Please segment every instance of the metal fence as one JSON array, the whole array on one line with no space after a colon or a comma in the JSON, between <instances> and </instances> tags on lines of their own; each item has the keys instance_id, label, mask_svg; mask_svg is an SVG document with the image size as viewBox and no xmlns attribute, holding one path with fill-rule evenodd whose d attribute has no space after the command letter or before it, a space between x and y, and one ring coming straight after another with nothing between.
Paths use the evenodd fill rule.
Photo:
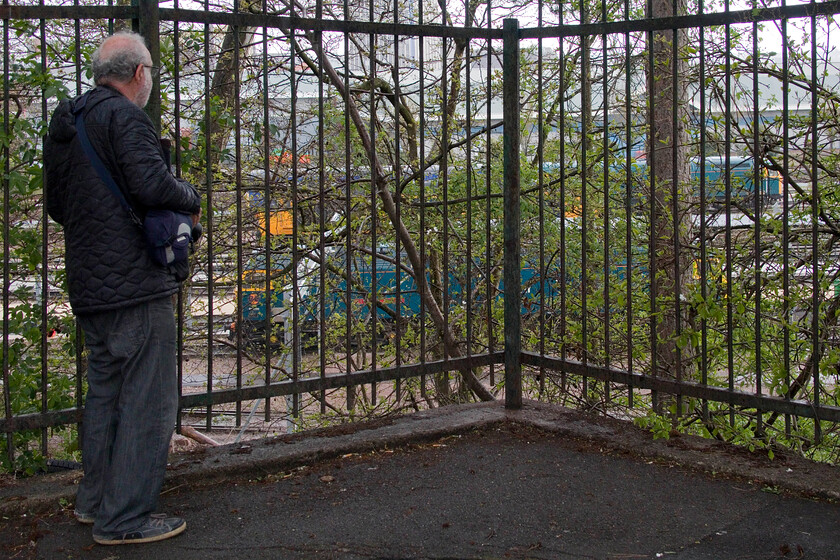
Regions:
<instances>
[{"instance_id":1,"label":"metal fence","mask_svg":"<svg viewBox=\"0 0 840 560\"><path fill-rule=\"evenodd\" d=\"M4 1L0 9L3 26L3 324L4 462L21 469L28 459L71 452L83 404L85 357L63 288L62 232L47 219L42 201L41 143L51 110L59 98L80 94L91 86L86 63L95 44L113 30L131 25L145 36L160 72L147 111L173 145L173 171L200 187L206 203L193 273L178 298L181 408L179 422L236 439L479 399L504 398L513 409L530 397L636 420L656 430L692 429L729 440L809 446L833 439L840 413L837 400L838 236L840 73L829 39L840 2L757 6L708 14L702 4L679 8L669 3L482 4L400 3L139 2L131 7L88 3L28 5Z\"/></svg>"}]
</instances>

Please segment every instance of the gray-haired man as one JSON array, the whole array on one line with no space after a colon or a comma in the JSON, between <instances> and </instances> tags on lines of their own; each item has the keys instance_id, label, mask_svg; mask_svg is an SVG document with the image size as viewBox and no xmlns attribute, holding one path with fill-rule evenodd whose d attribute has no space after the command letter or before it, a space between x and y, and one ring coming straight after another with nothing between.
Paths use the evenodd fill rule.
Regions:
<instances>
[{"instance_id":1,"label":"gray-haired man","mask_svg":"<svg viewBox=\"0 0 840 560\"><path fill-rule=\"evenodd\" d=\"M77 100L62 101L53 114L44 151L48 213L64 228L67 281L71 306L84 333L88 354L88 385L82 434L84 476L77 491L76 516L81 523L92 523L94 540L102 545L160 541L183 532L187 526L183 519L155 514L166 466L168 446L177 413L176 330L171 296L180 290L175 270L156 264L149 255L141 232L92 166L80 145L73 118ZM173 176L153 125L142 109L148 102L155 68L141 35L123 31L106 39L93 55L93 73L96 87L88 93L83 114L89 141L127 199L141 216L152 207L192 213L196 224L200 214L200 197L193 186Z\"/></svg>"}]
</instances>

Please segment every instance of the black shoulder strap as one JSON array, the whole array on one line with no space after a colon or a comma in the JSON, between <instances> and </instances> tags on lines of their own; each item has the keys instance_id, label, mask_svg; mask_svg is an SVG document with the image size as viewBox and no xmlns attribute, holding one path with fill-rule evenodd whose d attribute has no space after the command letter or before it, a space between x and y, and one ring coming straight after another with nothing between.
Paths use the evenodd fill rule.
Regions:
<instances>
[{"instance_id":1,"label":"black shoulder strap","mask_svg":"<svg viewBox=\"0 0 840 560\"><path fill-rule=\"evenodd\" d=\"M77 99L73 112L75 119L75 124L81 145L84 151L97 173L103 181L109 188L120 203L122 207L126 210L134 223L142 228L142 223L105 166L91 144L86 131L85 122L85 116L88 112L84 110L88 99L87 93Z\"/></svg>"}]
</instances>

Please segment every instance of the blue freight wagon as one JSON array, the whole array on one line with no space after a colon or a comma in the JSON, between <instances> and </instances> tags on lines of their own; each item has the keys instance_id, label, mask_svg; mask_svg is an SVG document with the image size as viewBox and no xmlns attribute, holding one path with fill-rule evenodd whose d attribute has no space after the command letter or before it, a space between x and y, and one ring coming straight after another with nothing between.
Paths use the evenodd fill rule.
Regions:
<instances>
[{"instance_id":1,"label":"blue freight wagon","mask_svg":"<svg viewBox=\"0 0 840 560\"><path fill-rule=\"evenodd\" d=\"M347 311L348 285L345 277L346 261L343 250L328 251L324 264L324 281L327 291L321 295L321 266L312 259L303 259L297 268L297 278L293 278L288 255L272 258L270 287L267 294L266 283L265 257L261 254L249 259L242 273L243 287L239 300L242 324L231 323L230 337L235 338L238 330L244 340L264 341L266 324L266 297L270 299L272 333L268 334L271 343L282 343L284 324L292 319L290 308L294 300L293 285L296 279L298 312L297 319L299 327L304 333L317 334L320 317L320 305L324 306L324 316L329 319L337 314L345 315ZM399 271L399 290L397 290L397 266L393 250L381 248L375 260L375 273L371 256L359 254L353 256L351 264L351 280L349 290L349 300L354 316L365 320L370 315L374 277L376 284L377 318L387 322L397 314L404 316L414 316L420 313L420 297L413 278L403 270ZM404 254L402 264L406 262Z\"/></svg>"},{"instance_id":2,"label":"blue freight wagon","mask_svg":"<svg viewBox=\"0 0 840 560\"><path fill-rule=\"evenodd\" d=\"M377 319L390 322L394 316L414 317L420 314L421 304L419 292L412 276L397 266L406 266L407 258L403 253L397 264L395 248L384 246L378 249L376 259L360 252L353 254L350 270L349 300L354 317L364 320L369 317L373 300L372 287L375 275ZM267 294L265 254L257 254L247 262L242 273L242 291L239 303L241 311L241 325L231 324L231 338L240 330L244 340L265 340L267 310L266 299L270 300L271 332L268 339L273 343L281 343L285 324L291 317L289 310L293 300L293 279L290 257L286 254L272 255L270 283ZM346 316L348 302L345 253L343 248L331 248L326 251L324 273L327 292L321 295L321 277L320 266L315 259L303 259L297 270L298 325L304 333L318 334L321 304L327 320L337 315ZM541 281L537 265L524 257L521 274L522 288L522 316L533 315L539 312L542 291L548 314L555 308L560 295L561 270L555 265L547 272L545 282ZM753 193L755 176L752 159L730 155L728 168L730 195L733 200L743 199ZM715 156L702 159L706 170L703 176L707 200L720 203L726 198L727 158ZM260 226L262 231L274 235L288 236L291 232L290 211L273 211L268 224L261 217ZM778 174L763 168L759 170L759 193L771 199L781 197L780 178ZM453 305L458 302L465 303L462 282L451 272L448 279L448 296ZM611 276L620 281L626 277L626 263L621 255L612 255ZM691 162L691 177L699 197L701 160L696 159ZM645 160L637 160L632 163L634 174L645 176L647 172ZM568 275L568 291L578 290L580 271ZM486 291L479 290L472 301L478 309L486 300ZM573 221L576 217L572 214L564 218ZM479 279L475 275L472 290ZM546 164L553 170L555 164Z\"/></svg>"},{"instance_id":3,"label":"blue freight wagon","mask_svg":"<svg viewBox=\"0 0 840 560\"><path fill-rule=\"evenodd\" d=\"M753 159L739 156L730 156L728 169L731 197L736 200L751 195L756 191L754 183L756 176ZM705 166L705 182L707 199L715 200L719 202L725 200L726 192L727 163L725 157L711 156L703 159ZM781 196L781 177L777 172L769 170L765 167L759 167L758 172L759 187L758 192L761 196L776 199ZM697 182L699 197L700 167L700 162L694 159L691 164L691 178Z\"/></svg>"},{"instance_id":4,"label":"blue freight wagon","mask_svg":"<svg viewBox=\"0 0 840 560\"><path fill-rule=\"evenodd\" d=\"M375 274L371 255L353 254L350 271L349 301L353 317L358 320L369 319L375 296L377 319L384 324L392 324L395 317L418 317L421 310L421 298L413 277L405 269L407 258L403 253L398 266L392 248L380 248L375 261ZM293 299L293 280L288 257L273 258L270 291L266 291L264 256L258 255L248 261L242 274L243 285L239 303L241 311L241 324L233 323L228 334L234 339L240 330L243 341L260 342L265 340L266 316L266 296L271 302L269 343L276 344L283 342L286 322L293 320L290 310ZM327 254L324 269L326 292L321 293L321 265L313 260L304 260L298 267L297 280L297 325L304 335L318 335L322 304L326 321L338 317L346 317L348 297L344 251L340 249ZM533 266L527 265L522 268L522 314L534 312L539 300L540 285L537 272ZM448 277L447 293L451 306L466 303L467 296L463 289L463 280L451 272ZM474 295L473 304L477 310L483 308L487 291L479 290ZM556 298L555 280L547 283L550 298ZM472 281L474 291L478 282L478 272ZM374 284L374 276L377 289L374 297L371 288ZM399 269L399 290L396 284ZM500 298L502 294L496 293L493 298Z\"/></svg>"},{"instance_id":5,"label":"blue freight wagon","mask_svg":"<svg viewBox=\"0 0 840 560\"><path fill-rule=\"evenodd\" d=\"M692 158L690 165L690 175L695 196L699 197L701 193L701 178L707 201L721 203L726 199L727 177L729 178L730 199L735 200L741 200L752 196L755 190L755 182L754 159L741 156L729 156L728 169L725 156L708 156L704 158ZM766 201L772 201L781 197L781 174L760 166L758 172L759 184L758 192ZM645 180L648 172L646 160L635 160L631 165L634 174L638 176L640 180ZM702 175L701 168L705 171Z\"/></svg>"}]
</instances>

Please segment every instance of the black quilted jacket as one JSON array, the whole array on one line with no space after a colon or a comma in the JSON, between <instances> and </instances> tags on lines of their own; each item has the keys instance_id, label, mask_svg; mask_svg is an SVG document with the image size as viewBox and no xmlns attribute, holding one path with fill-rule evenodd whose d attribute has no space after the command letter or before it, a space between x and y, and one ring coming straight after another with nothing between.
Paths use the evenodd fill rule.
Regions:
<instances>
[{"instance_id":1,"label":"black quilted jacket","mask_svg":"<svg viewBox=\"0 0 840 560\"><path fill-rule=\"evenodd\" d=\"M61 101L53 115L44 149L46 176L46 202L49 215L64 228L65 237L67 281L71 306L77 315L125 307L176 293L179 287L173 270L156 264L149 256L140 230L130 219L118 200L99 177L86 156L77 137L72 110L75 100ZM200 198L194 187L172 175L151 121L144 112L116 90L106 87L97 87L91 92L87 102L86 129L92 145L135 210L142 216L146 210L154 207L196 213L200 210Z\"/></svg>"}]
</instances>

